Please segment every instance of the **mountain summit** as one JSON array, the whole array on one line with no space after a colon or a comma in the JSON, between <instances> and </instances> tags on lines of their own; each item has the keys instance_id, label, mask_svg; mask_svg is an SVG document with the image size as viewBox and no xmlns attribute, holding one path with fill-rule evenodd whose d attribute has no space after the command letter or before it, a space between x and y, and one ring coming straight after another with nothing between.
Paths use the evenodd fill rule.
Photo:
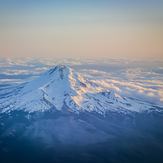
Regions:
<instances>
[{"instance_id":1,"label":"mountain summit","mask_svg":"<svg viewBox=\"0 0 163 163\"><path fill-rule=\"evenodd\" d=\"M51 109L55 109L60 111L65 110L78 113L82 111L96 112L104 115L107 110L126 111L143 111L144 109L151 108L149 104L138 101L137 100L125 97L122 97L118 94L112 90L111 90L104 85L96 83L96 81L92 81L87 79L69 67L64 65L57 65L44 73L34 80L26 84L22 87L16 88L15 94L10 93L6 93L6 95L0 101L0 108L2 112L10 111L15 110L23 110L29 112L41 111L45 111Z\"/></svg>"},{"instance_id":2,"label":"mountain summit","mask_svg":"<svg viewBox=\"0 0 163 163\"><path fill-rule=\"evenodd\" d=\"M19 102L23 101L24 102L27 98L27 103L24 104L26 105L29 100L29 105L33 105L31 106L26 108L26 109L30 108L30 111L33 107L32 111L35 111L35 107L36 105L39 110L45 110L50 108L54 108L58 110L62 110L65 105L69 108L70 107L72 109L78 105L78 100L73 97L79 96L80 92L87 86L85 79L80 75L74 72L70 67L63 65L59 65L52 68L46 72L41 75L40 77L33 81L32 81L25 86L21 91L21 96L23 99L25 95L25 99L23 100L20 97Z\"/></svg>"}]
</instances>

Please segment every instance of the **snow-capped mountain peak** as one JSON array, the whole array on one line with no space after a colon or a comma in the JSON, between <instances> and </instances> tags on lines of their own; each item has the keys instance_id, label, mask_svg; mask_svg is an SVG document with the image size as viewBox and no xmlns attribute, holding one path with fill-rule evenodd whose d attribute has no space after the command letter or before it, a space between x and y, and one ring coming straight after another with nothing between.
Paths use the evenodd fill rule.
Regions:
<instances>
[{"instance_id":1,"label":"snow-capped mountain peak","mask_svg":"<svg viewBox=\"0 0 163 163\"><path fill-rule=\"evenodd\" d=\"M66 98L70 97L75 96L78 94L78 90L79 90L84 86L86 86L87 85L83 83L84 79L82 76L74 72L70 67L63 65L59 65L52 68L48 71L42 74L40 77L33 81L27 84L21 91L22 97L27 94L28 95L29 93L31 97L35 97L36 96L31 94L33 93L34 95L37 91L37 94L42 96L42 98L47 105L47 102L50 106L54 106L56 109L61 110L65 102Z\"/></svg>"},{"instance_id":2,"label":"snow-capped mountain peak","mask_svg":"<svg viewBox=\"0 0 163 163\"><path fill-rule=\"evenodd\" d=\"M63 65L57 65L59 66L54 66L56 67L52 68L48 71L49 75L55 75L55 78L58 74L59 79L63 79L62 80L67 77L68 77L68 76L72 70L72 69L67 66Z\"/></svg>"},{"instance_id":3,"label":"snow-capped mountain peak","mask_svg":"<svg viewBox=\"0 0 163 163\"><path fill-rule=\"evenodd\" d=\"M56 81L60 82L67 81L68 81L70 76L71 76L72 72L72 69L66 66L62 65L57 65L59 66L56 66L52 68L44 73L39 77L35 80L32 80L34 81L28 83L24 88L23 90L24 92L33 90L34 89L38 88L47 84L55 80Z\"/></svg>"},{"instance_id":4,"label":"snow-capped mountain peak","mask_svg":"<svg viewBox=\"0 0 163 163\"><path fill-rule=\"evenodd\" d=\"M146 109L152 107L148 104L144 103L125 97L121 97L121 95L114 91L109 89L105 85L99 84L93 80L89 80L82 76L81 74L74 72L74 70L67 66L63 65L59 65L52 68L41 75L36 79L24 85L24 87L19 90L16 95L11 94L7 96L0 100L0 107L2 112L14 110L22 110L30 112L41 111L45 111L50 109L65 110L74 112L78 113L82 111L89 111L89 112L93 111L98 113L103 114L108 110L125 111L129 110L132 111L142 111Z\"/></svg>"}]
</instances>

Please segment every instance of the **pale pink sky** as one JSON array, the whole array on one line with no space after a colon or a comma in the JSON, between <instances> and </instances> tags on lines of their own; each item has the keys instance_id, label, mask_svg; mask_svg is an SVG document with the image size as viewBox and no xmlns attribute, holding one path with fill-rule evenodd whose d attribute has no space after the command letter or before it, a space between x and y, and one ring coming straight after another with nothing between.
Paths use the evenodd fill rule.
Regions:
<instances>
[{"instance_id":1,"label":"pale pink sky","mask_svg":"<svg viewBox=\"0 0 163 163\"><path fill-rule=\"evenodd\" d=\"M91 5L86 3L82 7L80 3L73 6L68 5L63 6L59 5L57 8L53 5L49 6L34 4L29 4L24 9L23 4L17 6L6 4L3 7L0 12L0 57L40 57L44 56L49 57L59 57L63 58L68 57L72 58L76 57L85 58L102 58L100 57L117 58L144 59L163 59L163 14L161 5L150 6L140 7L139 4L129 4L132 6L114 4L112 7L99 3L98 5L93 3Z\"/></svg>"}]
</instances>

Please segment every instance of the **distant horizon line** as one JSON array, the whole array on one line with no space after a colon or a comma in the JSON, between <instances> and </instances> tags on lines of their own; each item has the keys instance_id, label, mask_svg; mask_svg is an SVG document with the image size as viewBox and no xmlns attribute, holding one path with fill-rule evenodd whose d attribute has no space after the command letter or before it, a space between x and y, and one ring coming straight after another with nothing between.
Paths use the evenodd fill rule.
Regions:
<instances>
[{"instance_id":1,"label":"distant horizon line","mask_svg":"<svg viewBox=\"0 0 163 163\"><path fill-rule=\"evenodd\" d=\"M34 57L26 56L18 56L20 57L13 56L7 57L9 56L3 57L5 56L0 56L0 60L6 59L5 60L9 59L14 60L20 59L31 60L48 60L52 59L53 60L82 60L80 61L84 60L83 61L87 60L91 61L92 60L98 61L103 60L117 60L132 61L148 61L159 62L163 62L163 58L156 58L158 59L154 58L129 58L123 57L125 58L117 57L103 57L105 56L101 57L95 57L97 58L88 57L83 57L85 56L81 57L55 57L39 56L41 57L37 56L32 56Z\"/></svg>"}]
</instances>

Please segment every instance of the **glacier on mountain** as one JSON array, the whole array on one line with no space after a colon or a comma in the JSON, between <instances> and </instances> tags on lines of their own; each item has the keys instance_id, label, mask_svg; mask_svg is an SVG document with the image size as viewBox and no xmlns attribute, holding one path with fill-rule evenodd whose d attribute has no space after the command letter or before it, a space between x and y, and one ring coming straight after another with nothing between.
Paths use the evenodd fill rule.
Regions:
<instances>
[{"instance_id":1,"label":"glacier on mountain","mask_svg":"<svg viewBox=\"0 0 163 163\"><path fill-rule=\"evenodd\" d=\"M156 107L150 103L139 100L132 97L128 97L122 96L113 90L108 87L104 84L100 83L100 84L94 80L89 80L82 76L82 74L76 72L71 68L67 66L63 65L59 65L52 68L44 73L34 80L27 83L21 84L12 90L5 90L1 91L0 108L0 112L9 112L15 110L23 110L27 112L44 111L51 109L55 109L61 111L67 110L68 111L78 113L85 111L92 112L96 112L104 115L108 110L123 112L131 111L138 112L148 111Z\"/></svg>"}]
</instances>

